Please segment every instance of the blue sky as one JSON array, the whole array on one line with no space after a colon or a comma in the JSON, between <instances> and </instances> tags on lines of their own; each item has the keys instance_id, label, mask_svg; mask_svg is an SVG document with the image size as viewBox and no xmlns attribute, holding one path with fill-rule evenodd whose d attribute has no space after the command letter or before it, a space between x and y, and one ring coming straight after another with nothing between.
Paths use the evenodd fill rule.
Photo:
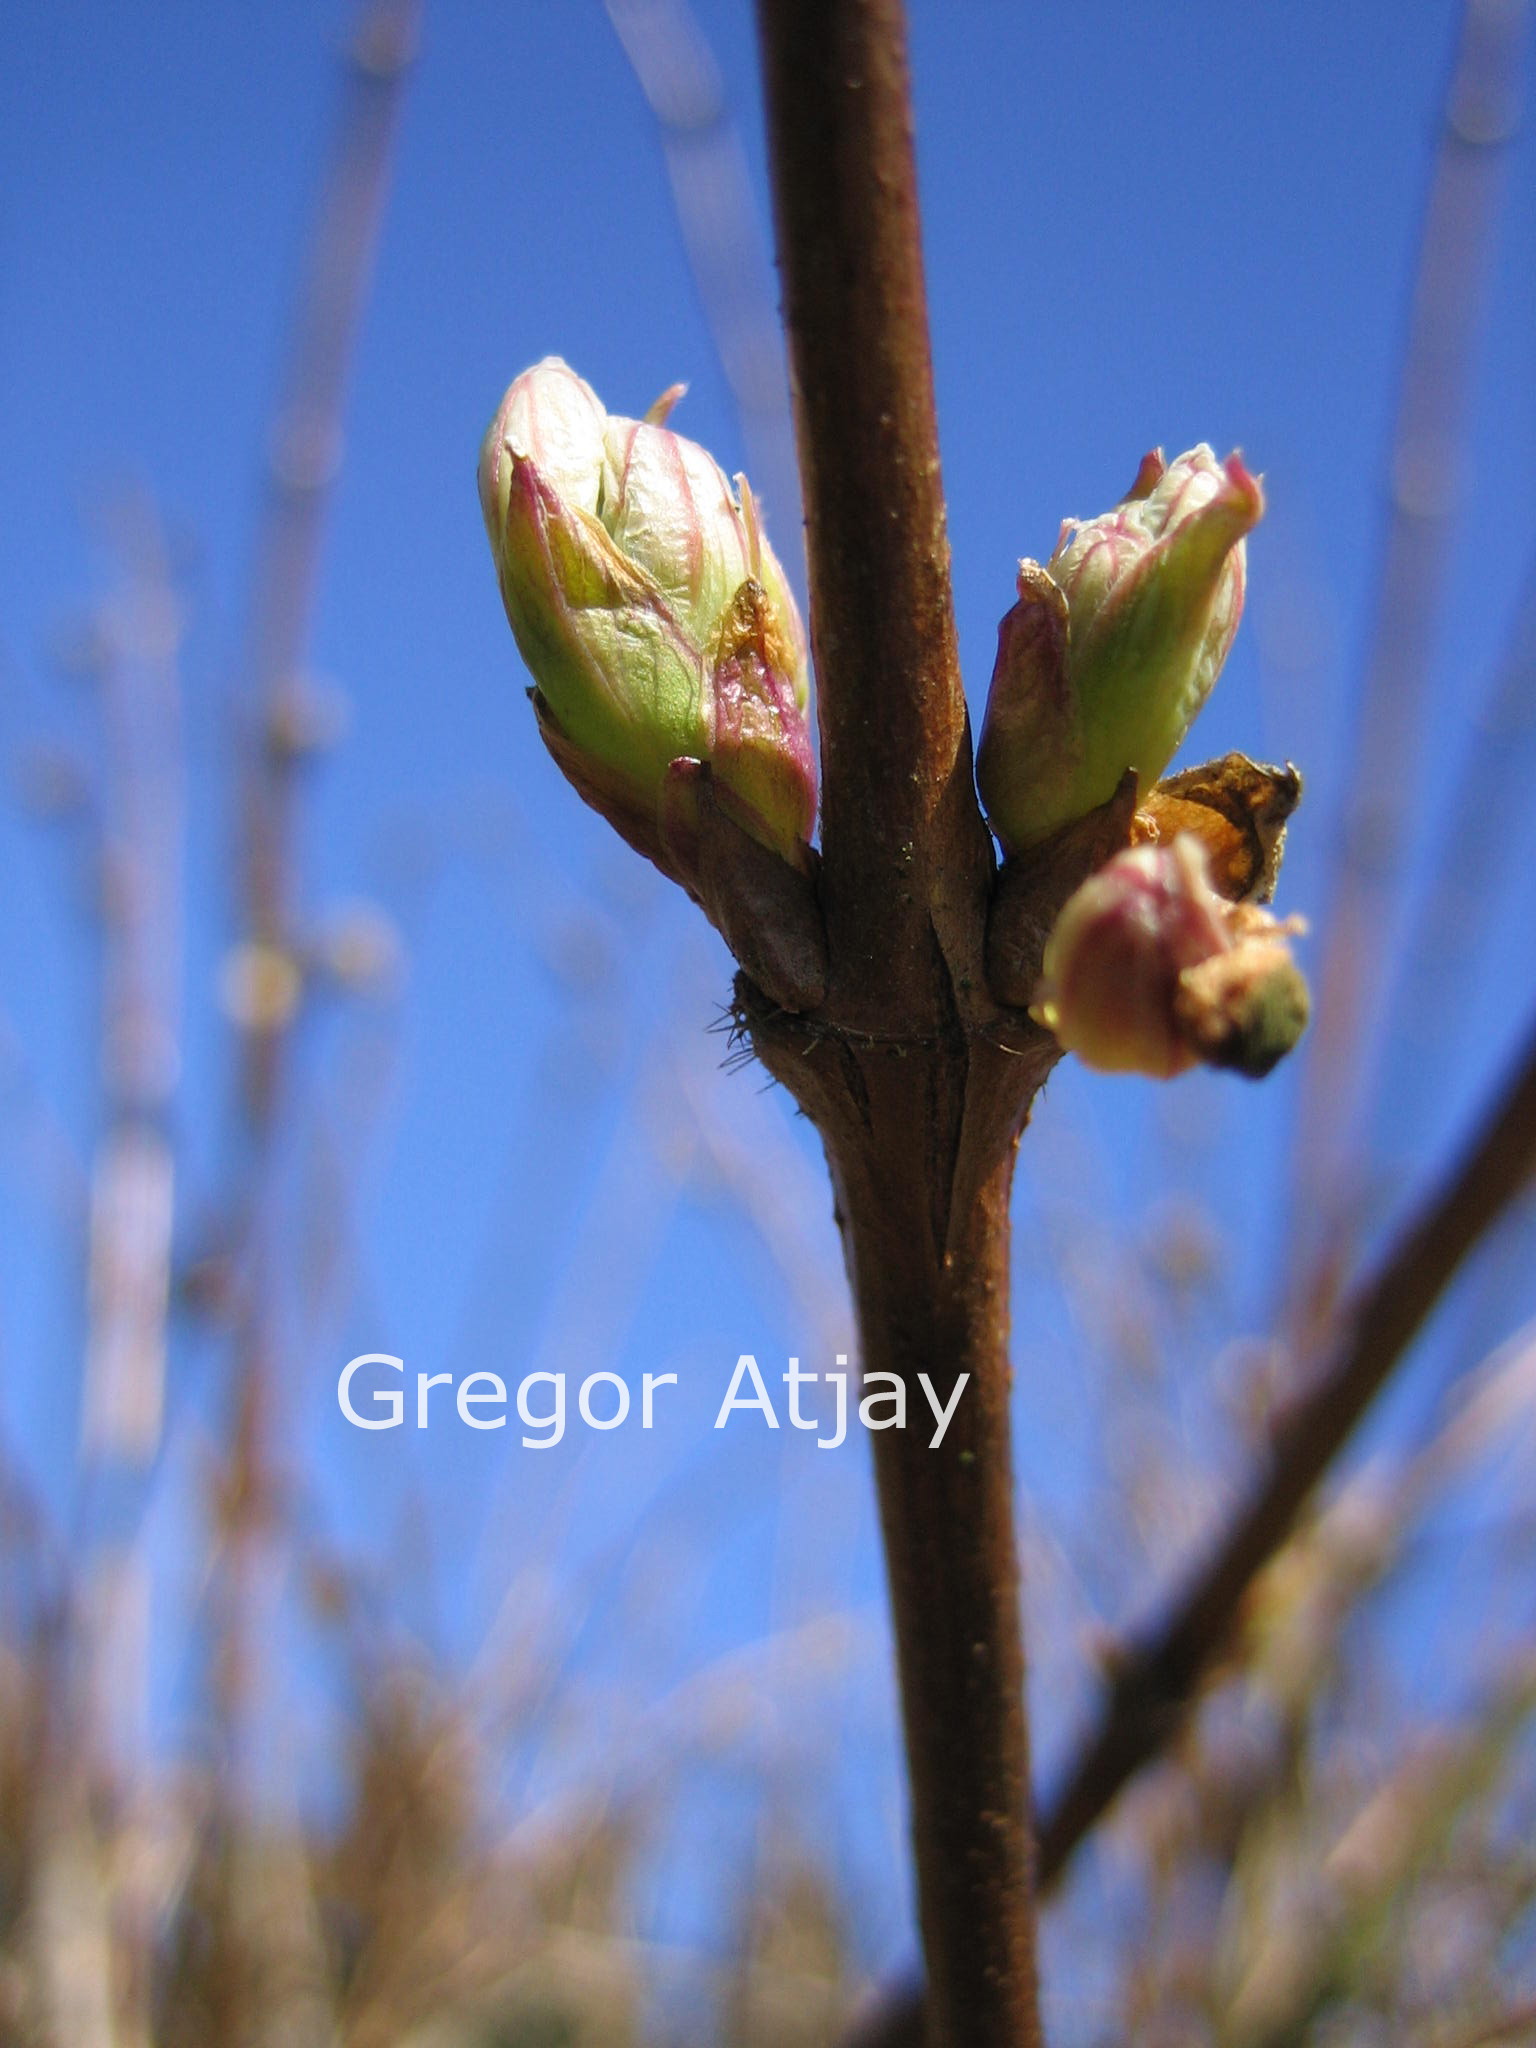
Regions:
<instances>
[{"instance_id":1,"label":"blue sky","mask_svg":"<svg viewBox=\"0 0 1536 2048\"><path fill-rule=\"evenodd\" d=\"M538 744L483 538L473 476L479 438L507 381L532 359L563 353L616 411L637 412L675 379L691 386L675 424L738 468L744 438L690 276L655 125L600 6L577 0L514 7L429 4L355 376L311 660L351 701L348 734L304 795L303 898L314 914L357 897L381 901L402 928L409 972L395 1006L317 1014L302 1037L301 1094L333 1140L347 1275L284 1361L283 1428L317 1520L379 1566L404 1625L463 1659L497 1611L509 1557L559 1589L568 1664L631 1700L660 1698L682 1673L814 1616L852 1611L868 1623L841 1696L848 1754L807 1764L818 1823L868 1892L870 1957L900 1949L899 1821L874 1537L861 1458L709 1424L737 1352L814 1354L848 1335L830 1213L811 1136L706 1034L726 987L726 956L685 903L578 806ZM1265 475L1271 512L1251 546L1249 620L1190 751L1295 758L1309 777L1281 901L1323 919L1384 519L1384 478L1417 231L1458 10L1443 0L1034 9L973 0L913 0L913 68L938 397L962 653L977 720L1018 555L1048 553L1061 516L1103 510L1152 444L1239 446ZM58 626L103 588L92 513L134 479L190 547L184 668L190 790L179 1244L193 1250L232 1140L217 972L229 936L230 748L263 448L348 16L335 6L32 5L15 10L0 91L0 359L8 481L0 505L5 755L52 734L92 756L92 711L48 672ZM1094 1339L1058 1270L1136 1244L1190 1201L1208 1204L1227 1276L1218 1302L1172 1333L1182 1351L1181 1427L1203 1442L1201 1377L1271 1312L1297 1077L1256 1089L1202 1076L1165 1091L1063 1071L1026 1142L1016 1211L1022 1480L1066 1531L1102 1450ZM96 1128L94 944L71 849L8 802L0 811L0 999L9 1038L0 1173L0 1429L13 1456L67 1521L76 1430L82 1287L78 1248L37 1170L39 1117L82 1162ZM1425 888L1536 533L1536 242L1531 131L1513 146L1482 335L1406 892ZM1371 1128L1384 1216L1408 1171L1433 1159L1498 1068L1532 996L1529 806L1512 807L1487 887L1484 943L1448 990L1428 963L1393 1016ZM678 1370L680 1400L653 1443L625 1431L538 1458L456 1428L360 1439L336 1415L334 1374L352 1353L377 1348L424 1370ZM217 1426L221 1352L192 1334L175 1344L168 1465L153 1505L166 1642L189 1621L187 1491L199 1428ZM749 8L700 4L765 222L766 193ZM1522 1267L1461 1308L1458 1327L1497 1335L1533 1301ZM295 1287L317 1206L312 1162L296 1154L286 1178ZM167 1650L163 1695L181 1698L196 1659ZM766 521L789 556L794 507L768 497ZM764 1258L774 1232L803 1276L797 1291ZM1057 1755L1072 1694L1047 1717L1045 1755ZM558 1743L527 1766L559 1777Z\"/></svg>"}]
</instances>

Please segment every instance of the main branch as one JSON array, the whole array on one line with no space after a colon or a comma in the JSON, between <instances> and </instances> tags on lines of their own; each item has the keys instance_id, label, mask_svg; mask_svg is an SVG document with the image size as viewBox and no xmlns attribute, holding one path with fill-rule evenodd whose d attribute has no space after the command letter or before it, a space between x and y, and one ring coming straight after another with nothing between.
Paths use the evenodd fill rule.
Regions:
<instances>
[{"instance_id":1,"label":"main branch","mask_svg":"<svg viewBox=\"0 0 1536 2048\"><path fill-rule=\"evenodd\" d=\"M976 805L951 602L948 548L934 406L901 7L891 0L763 0L760 16L779 255L805 504L824 785L822 812L823 907L847 996L859 995L879 1019L908 1013L915 985L931 1000L931 920L940 922L940 945L963 958L970 950L992 868L990 845Z\"/></svg>"},{"instance_id":2,"label":"main branch","mask_svg":"<svg viewBox=\"0 0 1536 2048\"><path fill-rule=\"evenodd\" d=\"M1050 1040L989 997L983 956L994 856L974 795L969 729L956 651L923 281L902 11L897 0L761 0L759 11L778 244L804 494L823 774L821 899L830 960L825 1004L807 1019L785 1016L744 978L737 997L758 1054L817 1124L826 1146L858 1318L864 1373L894 1373L906 1387L908 1425L873 1436L899 1665L933 2048L1016 2048L1038 2041L1024 1684L1008 1424L1008 1203L1014 1148L1030 1099L1056 1053ZM965 1381L948 1433L934 1450L921 1374L944 1402Z\"/></svg>"}]
</instances>

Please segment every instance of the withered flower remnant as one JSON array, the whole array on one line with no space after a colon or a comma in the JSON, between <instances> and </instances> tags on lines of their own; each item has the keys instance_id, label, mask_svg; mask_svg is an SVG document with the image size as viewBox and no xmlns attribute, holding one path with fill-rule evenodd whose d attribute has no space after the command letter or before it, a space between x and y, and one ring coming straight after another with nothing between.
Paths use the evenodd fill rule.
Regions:
<instances>
[{"instance_id":1,"label":"withered flower remnant","mask_svg":"<svg viewBox=\"0 0 1536 2048\"><path fill-rule=\"evenodd\" d=\"M1180 834L1167 845L1141 845L1116 855L1068 899L1045 947L1042 978L1030 1014L1089 1067L1168 1079L1201 1062L1259 1078L1296 1044L1308 1019L1306 983L1291 957L1287 939L1302 928L1299 920L1279 921L1257 904L1228 902L1212 886L1206 851L1192 835Z\"/></svg>"}]
</instances>

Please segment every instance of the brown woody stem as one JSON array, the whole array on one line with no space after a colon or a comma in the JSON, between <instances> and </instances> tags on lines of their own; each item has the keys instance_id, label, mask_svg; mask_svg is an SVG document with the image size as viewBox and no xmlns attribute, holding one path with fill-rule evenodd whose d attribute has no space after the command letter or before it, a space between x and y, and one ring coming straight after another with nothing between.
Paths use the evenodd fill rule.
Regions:
<instances>
[{"instance_id":1,"label":"brown woody stem","mask_svg":"<svg viewBox=\"0 0 1536 2048\"><path fill-rule=\"evenodd\" d=\"M823 773L821 900L828 945L827 999L808 1019L788 1016L743 976L737 1000L758 1054L817 1124L826 1145L859 1323L864 1371L896 1373L907 1388L907 1427L873 1436L901 1683L932 2048L1026 2048L1039 2041L1027 1795L1028 1758L1008 1421L1008 1199L1016 1137L1055 1047L988 994L984 944L994 856L974 798L969 731L956 651L923 280L903 22L899 0L759 0L776 224L804 490ZM969 1376L939 1448L920 1374L942 1402Z\"/></svg>"},{"instance_id":2,"label":"brown woody stem","mask_svg":"<svg viewBox=\"0 0 1536 2048\"><path fill-rule=\"evenodd\" d=\"M760 0L760 21L778 246L804 493L822 755L823 909L848 990L859 986L876 1015L905 1014L914 986L931 978L930 924L938 921L943 949L967 952L969 937L947 927L973 924L991 875L991 848L975 802L964 694L958 665L932 382L900 0Z\"/></svg>"},{"instance_id":3,"label":"brown woody stem","mask_svg":"<svg viewBox=\"0 0 1536 2048\"><path fill-rule=\"evenodd\" d=\"M1023 1658L1014 1531L1006 1364L1010 1153L972 1204L966 1232L943 1277L911 1272L895 1257L887 1218L873 1232L847 1222L865 1371L897 1372L909 1386L908 1428L875 1434L875 1465L897 1641L933 2043L1016 2043L1038 2040ZM940 1448L929 1448L934 1425L916 1376L924 1371L945 1406L961 1374L970 1375Z\"/></svg>"}]
</instances>

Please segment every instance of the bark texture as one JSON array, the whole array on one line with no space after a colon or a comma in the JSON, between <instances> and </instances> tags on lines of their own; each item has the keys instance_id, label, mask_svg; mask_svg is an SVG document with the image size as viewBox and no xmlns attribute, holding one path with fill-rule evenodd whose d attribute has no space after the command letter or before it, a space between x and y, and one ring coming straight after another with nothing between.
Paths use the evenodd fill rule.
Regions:
<instances>
[{"instance_id":1,"label":"bark texture","mask_svg":"<svg viewBox=\"0 0 1536 2048\"><path fill-rule=\"evenodd\" d=\"M895 0L761 0L760 20L778 245L804 493L824 785L818 896L827 939L827 998L811 1016L790 1016L743 977L737 1003L758 1055L818 1125L827 1150L858 1318L864 1371L897 1372L908 1385L908 1428L872 1436L897 1642L932 2042L950 2048L1015 2048L1039 2040L1028 1809L1028 1758L1008 1421L1008 1205L1015 1144L1032 1095L1056 1055L1052 1041L989 996L984 957L995 860L974 793L970 736L956 650L923 279L902 12ZM946 1402L962 1373L970 1378L942 1446L930 1451L922 1372Z\"/></svg>"}]
</instances>

